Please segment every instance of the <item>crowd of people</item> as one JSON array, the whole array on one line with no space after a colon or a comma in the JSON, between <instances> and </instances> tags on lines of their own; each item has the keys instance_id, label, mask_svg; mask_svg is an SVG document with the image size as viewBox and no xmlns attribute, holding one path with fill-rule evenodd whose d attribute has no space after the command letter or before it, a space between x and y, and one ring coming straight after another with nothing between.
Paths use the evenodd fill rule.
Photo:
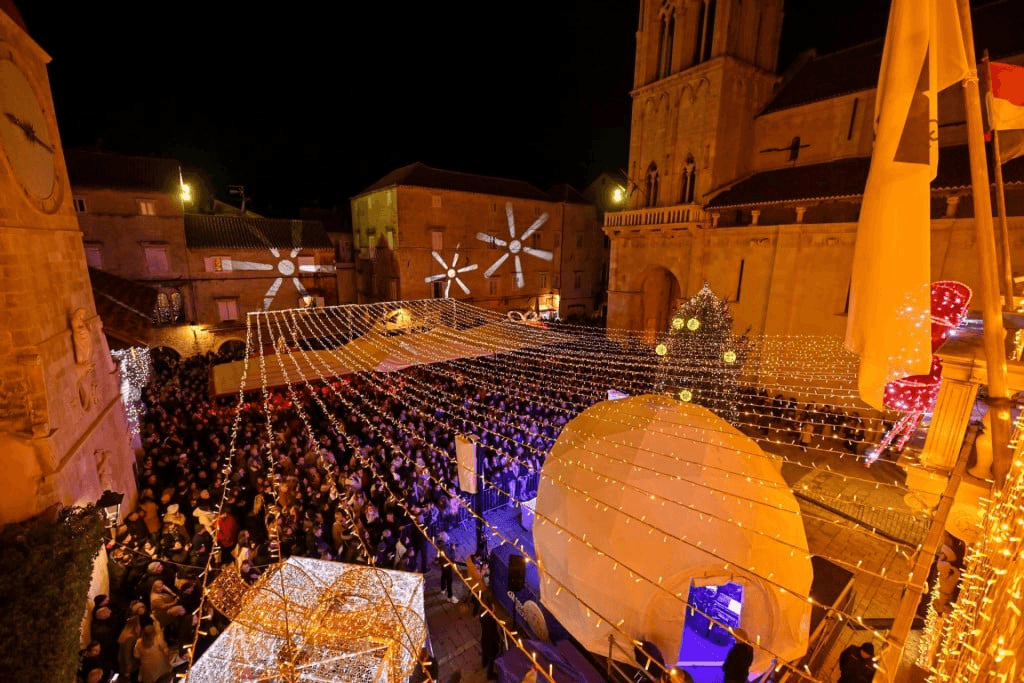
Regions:
<instances>
[{"instance_id":1,"label":"crowd of people","mask_svg":"<svg viewBox=\"0 0 1024 683\"><path fill-rule=\"evenodd\" d=\"M95 600L88 644L82 655L81 680L99 683L118 673L121 681L163 682L184 660L181 648L193 641L201 592L200 573L215 545L214 569L232 565L250 582L278 558L299 555L423 572L435 554L433 543L469 516L470 498L459 491L455 450L456 432L478 438L484 475L492 500L523 500L536 496L540 465L562 427L579 409L580 396L563 389L511 387L506 393L470 380L471 371L424 367L383 375L348 376L270 392L265 399L259 390L247 395L236 418L237 396L218 398L210 396L209 367L233 359L226 354L209 353L181 360L154 351L152 379L142 392L140 431L143 453L138 464L138 505L125 518L109 548L110 593ZM226 623L221 621L199 642L199 654ZM539 406L537 395L550 399Z\"/></svg>"},{"instance_id":2,"label":"crowd of people","mask_svg":"<svg viewBox=\"0 0 1024 683\"><path fill-rule=\"evenodd\" d=\"M210 396L210 367L235 358L229 353L210 353L183 359L153 351L153 377L142 393L137 508L128 514L109 547L110 592L94 601L88 646L82 653L81 680L100 683L118 672L120 681L162 682L184 663L182 647L193 642L202 592L201 572L216 545L213 571L233 565L244 578L253 582L265 567L292 554L424 573L446 531L470 518L470 497L460 491L455 443L457 433L476 437L485 481L484 508L535 497L542 463L564 425L584 408L606 397L607 388L631 384L603 367L587 371L552 356L546 369L564 381L542 381L540 373L503 382L507 359L476 359L409 368L400 372L348 376L247 394L239 407L237 396ZM748 405L764 404L770 430L783 431L799 442L811 408L804 411L792 400L751 392L742 399ZM848 433L853 422L823 422L855 448L863 433ZM197 655L228 622L215 615L214 626L198 642Z\"/></svg>"}]
</instances>

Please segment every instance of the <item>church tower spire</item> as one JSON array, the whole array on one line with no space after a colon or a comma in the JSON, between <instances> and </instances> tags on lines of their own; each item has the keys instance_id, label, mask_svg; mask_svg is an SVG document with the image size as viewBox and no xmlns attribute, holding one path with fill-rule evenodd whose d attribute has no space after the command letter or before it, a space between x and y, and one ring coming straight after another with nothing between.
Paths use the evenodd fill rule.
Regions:
<instances>
[{"instance_id":1,"label":"church tower spire","mask_svg":"<svg viewBox=\"0 0 1024 683\"><path fill-rule=\"evenodd\" d=\"M629 169L632 207L702 204L704 195L745 173L749 161L742 145L752 140L754 116L770 95L774 83L783 12L783 0L642 0L637 38Z\"/></svg>"}]
</instances>

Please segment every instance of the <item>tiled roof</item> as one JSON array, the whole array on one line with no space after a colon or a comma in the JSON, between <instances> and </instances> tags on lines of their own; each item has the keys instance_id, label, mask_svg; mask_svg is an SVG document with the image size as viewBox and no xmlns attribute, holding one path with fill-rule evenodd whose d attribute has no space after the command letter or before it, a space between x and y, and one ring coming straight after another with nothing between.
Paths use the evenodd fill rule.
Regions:
<instances>
[{"instance_id":1,"label":"tiled roof","mask_svg":"<svg viewBox=\"0 0 1024 683\"><path fill-rule=\"evenodd\" d=\"M317 221L286 220L220 215L186 214L184 218L187 248L276 248L281 249L310 248L334 249L321 223Z\"/></svg>"},{"instance_id":2,"label":"tiled roof","mask_svg":"<svg viewBox=\"0 0 1024 683\"><path fill-rule=\"evenodd\" d=\"M768 113L875 88L878 80L884 43L883 38L811 59L796 72L781 88L761 113ZM983 50L988 49L993 60L1024 52L1024 41L1020 28L1024 23L1024 4L1017 0L999 0L972 9L972 21L977 52L980 59Z\"/></svg>"},{"instance_id":3,"label":"tiled roof","mask_svg":"<svg viewBox=\"0 0 1024 683\"><path fill-rule=\"evenodd\" d=\"M771 170L749 176L711 199L705 207L711 209L802 200L848 197L858 197L863 193L870 165L870 157L858 157L824 163ZM938 174L932 185L933 189L949 189L969 187L971 183L967 146L951 146L939 148ZM1020 157L1004 164L1004 182L1009 183L1024 183L1024 157Z\"/></svg>"},{"instance_id":4,"label":"tiled roof","mask_svg":"<svg viewBox=\"0 0 1024 683\"><path fill-rule=\"evenodd\" d=\"M811 59L788 80L761 113L768 113L864 90L874 89L877 85L884 42L880 39L843 50Z\"/></svg>"},{"instance_id":5,"label":"tiled roof","mask_svg":"<svg viewBox=\"0 0 1024 683\"><path fill-rule=\"evenodd\" d=\"M179 161L174 159L123 155L91 150L66 150L65 155L71 187L115 188L159 192L176 193L179 181Z\"/></svg>"},{"instance_id":6,"label":"tiled roof","mask_svg":"<svg viewBox=\"0 0 1024 683\"><path fill-rule=\"evenodd\" d=\"M147 344L152 323L152 317L156 308L158 290L143 283L127 280L107 272L89 267L89 274L97 312L103 322L104 332L127 343Z\"/></svg>"},{"instance_id":7,"label":"tiled roof","mask_svg":"<svg viewBox=\"0 0 1024 683\"><path fill-rule=\"evenodd\" d=\"M394 186L412 186L450 190L498 196L551 201L550 196L528 182L436 169L418 162L393 171L362 191L359 195Z\"/></svg>"},{"instance_id":8,"label":"tiled roof","mask_svg":"<svg viewBox=\"0 0 1024 683\"><path fill-rule=\"evenodd\" d=\"M548 193L551 199L557 202L561 202L583 204L592 204L584 196L570 185L565 183L553 186Z\"/></svg>"}]
</instances>

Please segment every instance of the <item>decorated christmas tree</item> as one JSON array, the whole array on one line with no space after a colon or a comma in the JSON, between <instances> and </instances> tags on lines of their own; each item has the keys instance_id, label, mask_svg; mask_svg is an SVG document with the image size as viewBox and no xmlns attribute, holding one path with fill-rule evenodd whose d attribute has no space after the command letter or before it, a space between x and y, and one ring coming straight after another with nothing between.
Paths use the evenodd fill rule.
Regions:
<instances>
[{"instance_id":1,"label":"decorated christmas tree","mask_svg":"<svg viewBox=\"0 0 1024 683\"><path fill-rule=\"evenodd\" d=\"M668 339L663 349L663 389L681 400L701 404L727 420L733 421L737 418L738 382L744 359L745 339L737 337L732 333L733 315L727 302L717 297L706 282L701 290L681 306L671 319Z\"/></svg>"}]
</instances>

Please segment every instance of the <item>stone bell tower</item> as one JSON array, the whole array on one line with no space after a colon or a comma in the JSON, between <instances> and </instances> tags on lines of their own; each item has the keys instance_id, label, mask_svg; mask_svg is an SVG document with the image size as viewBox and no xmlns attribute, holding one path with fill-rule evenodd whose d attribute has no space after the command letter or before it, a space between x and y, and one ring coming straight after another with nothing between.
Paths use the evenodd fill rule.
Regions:
<instances>
[{"instance_id":1,"label":"stone bell tower","mask_svg":"<svg viewBox=\"0 0 1024 683\"><path fill-rule=\"evenodd\" d=\"M19 14L9 0L0 0L0 524L27 519L55 503L70 505L94 502L105 489L126 493L126 504L135 500L133 460L117 374L96 313L80 231L75 214L46 69L50 58L29 36Z\"/></svg>"},{"instance_id":2,"label":"stone bell tower","mask_svg":"<svg viewBox=\"0 0 1024 683\"><path fill-rule=\"evenodd\" d=\"M701 205L704 195L749 172L754 117L772 94L783 18L783 0L642 0L638 29L630 149L631 208Z\"/></svg>"}]
</instances>

